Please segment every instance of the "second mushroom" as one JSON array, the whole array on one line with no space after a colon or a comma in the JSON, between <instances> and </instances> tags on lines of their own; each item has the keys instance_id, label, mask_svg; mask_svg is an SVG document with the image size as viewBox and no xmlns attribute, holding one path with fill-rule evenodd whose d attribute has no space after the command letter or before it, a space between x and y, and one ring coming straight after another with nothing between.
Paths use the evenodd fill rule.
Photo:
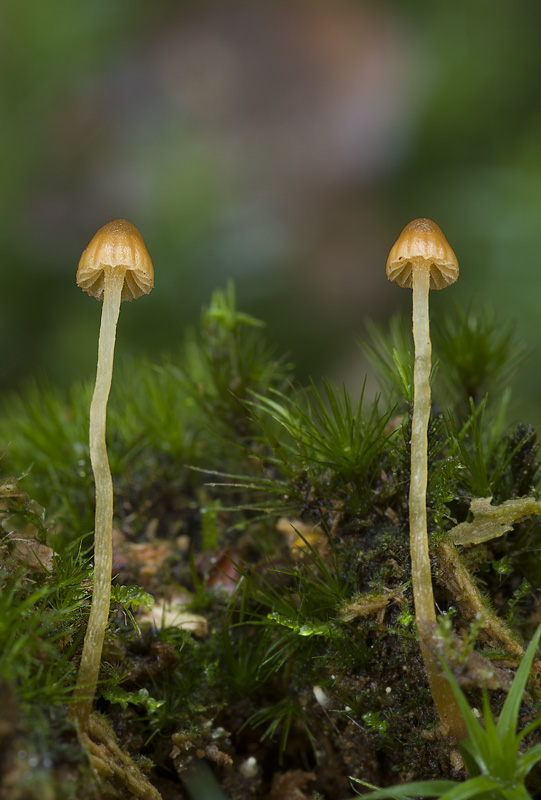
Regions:
<instances>
[{"instance_id":1,"label":"second mushroom","mask_svg":"<svg viewBox=\"0 0 541 800\"><path fill-rule=\"evenodd\" d=\"M428 431L431 403L430 375L431 371L431 345L429 323L429 289L444 289L457 280L459 272L458 261L439 226L429 219L419 218L406 225L390 252L387 262L387 277L400 286L413 289L414 389L410 458L411 462L409 498L410 553L416 622L421 641L421 649L432 695L444 728L449 735L459 740L465 737L467 733L458 705L446 677L441 671L436 658L426 643L436 626L436 617L432 585L426 512Z\"/></svg>"},{"instance_id":2,"label":"second mushroom","mask_svg":"<svg viewBox=\"0 0 541 800\"><path fill-rule=\"evenodd\" d=\"M109 615L112 563L113 487L106 446L106 412L112 377L117 322L122 301L135 299L152 291L154 280L153 266L140 232L130 223L122 219L108 223L97 232L81 256L77 272L77 284L89 294L103 301L98 350L96 381L90 409L89 443L91 463L95 481L94 582L92 602L71 712L82 730L86 728L93 701L100 665L103 643Z\"/></svg>"}]
</instances>

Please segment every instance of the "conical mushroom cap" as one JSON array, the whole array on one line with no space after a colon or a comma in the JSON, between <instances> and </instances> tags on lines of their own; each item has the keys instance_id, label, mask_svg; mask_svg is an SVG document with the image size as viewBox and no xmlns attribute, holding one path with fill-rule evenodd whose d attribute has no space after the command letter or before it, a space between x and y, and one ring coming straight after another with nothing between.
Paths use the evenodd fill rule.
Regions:
<instances>
[{"instance_id":1,"label":"conical mushroom cap","mask_svg":"<svg viewBox=\"0 0 541 800\"><path fill-rule=\"evenodd\" d=\"M110 222L98 230L82 254L78 266L76 278L77 283L84 291L100 300L103 299L104 283L104 269L126 268L125 280L122 292L122 301L130 301L150 292L154 284L154 272L152 262L140 232L128 221L121 219Z\"/></svg>"},{"instance_id":2,"label":"conical mushroom cap","mask_svg":"<svg viewBox=\"0 0 541 800\"><path fill-rule=\"evenodd\" d=\"M455 254L438 225L429 219L421 218L413 221L406 225L390 252L386 265L387 277L392 281L405 288L412 288L412 273L419 268L430 269L430 289L442 289L456 281L459 274L459 265Z\"/></svg>"}]
</instances>

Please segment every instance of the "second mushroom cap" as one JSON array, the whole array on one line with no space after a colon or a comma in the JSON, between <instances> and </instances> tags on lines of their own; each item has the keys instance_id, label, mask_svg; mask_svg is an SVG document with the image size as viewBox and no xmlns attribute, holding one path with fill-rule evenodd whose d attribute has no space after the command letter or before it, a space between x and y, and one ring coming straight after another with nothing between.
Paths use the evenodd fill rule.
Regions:
<instances>
[{"instance_id":1,"label":"second mushroom cap","mask_svg":"<svg viewBox=\"0 0 541 800\"><path fill-rule=\"evenodd\" d=\"M438 225L429 219L419 217L406 225L389 253L386 268L388 279L407 289L412 287L412 272L419 268L430 269L430 289L442 289L456 281L459 273L459 268L456 256Z\"/></svg>"},{"instance_id":2,"label":"second mushroom cap","mask_svg":"<svg viewBox=\"0 0 541 800\"><path fill-rule=\"evenodd\" d=\"M104 270L123 268L126 270L121 301L130 301L150 292L154 284L154 272L152 262L141 235L135 226L126 220L120 219L110 222L99 229L81 255L76 276L77 283L84 291L100 300L103 299L104 283Z\"/></svg>"}]
</instances>

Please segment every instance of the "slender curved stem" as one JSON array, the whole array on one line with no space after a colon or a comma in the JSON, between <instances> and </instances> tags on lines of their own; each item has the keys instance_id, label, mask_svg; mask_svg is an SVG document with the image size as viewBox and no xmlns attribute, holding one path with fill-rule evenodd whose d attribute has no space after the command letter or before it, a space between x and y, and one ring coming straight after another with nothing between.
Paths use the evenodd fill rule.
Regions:
<instances>
[{"instance_id":1,"label":"slender curved stem","mask_svg":"<svg viewBox=\"0 0 541 800\"><path fill-rule=\"evenodd\" d=\"M414 405L412 421L411 450L411 472L409 497L410 549L412 572L412 582L417 626L421 639L421 650L432 695L443 725L451 736L461 739L467 737L467 731L458 705L447 679L440 669L437 659L424 641L433 631L436 621L429 552L426 508L428 444L427 437L431 403L430 377L431 365L431 346L429 326L429 300L430 274L429 265L425 264L413 270L412 284L413 292L413 333L415 354L414 371Z\"/></svg>"},{"instance_id":2,"label":"slender curved stem","mask_svg":"<svg viewBox=\"0 0 541 800\"><path fill-rule=\"evenodd\" d=\"M431 579L431 573L428 544L426 504L427 478L427 435L431 403L430 377L431 365L431 347L429 327L429 290L430 274L428 266L424 268L418 267L413 273L413 331L415 358L414 367L414 400L411 441L411 471L409 496L410 548L412 566L414 599L417 618L435 622L436 618Z\"/></svg>"},{"instance_id":3,"label":"slender curved stem","mask_svg":"<svg viewBox=\"0 0 541 800\"><path fill-rule=\"evenodd\" d=\"M106 412L112 377L115 341L125 270L116 268L104 270L105 287L99 339L96 381L90 409L90 426L89 430L90 456L95 482L96 501L94 543L94 582L92 603L74 695L74 701L70 713L77 720L81 730L85 730L92 707L99 672L103 643L109 615L112 566L112 543L113 487L106 446Z\"/></svg>"}]
</instances>

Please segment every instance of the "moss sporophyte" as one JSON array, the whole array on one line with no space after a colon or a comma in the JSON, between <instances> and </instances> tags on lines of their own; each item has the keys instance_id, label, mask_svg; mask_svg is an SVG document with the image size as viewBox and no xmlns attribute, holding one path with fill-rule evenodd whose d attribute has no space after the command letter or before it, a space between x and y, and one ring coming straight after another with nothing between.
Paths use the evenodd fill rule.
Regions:
<instances>
[{"instance_id":1,"label":"moss sporophyte","mask_svg":"<svg viewBox=\"0 0 541 800\"><path fill-rule=\"evenodd\" d=\"M103 302L98 351L96 381L90 409L89 441L91 462L95 480L96 503L94 541L94 584L92 604L86 633L71 713L83 731L87 726L99 673L102 648L109 615L112 565L112 541L113 487L106 446L106 420L107 404L111 386L117 322L122 301L135 299L150 292L154 284L153 265L140 233L133 225L125 220L117 220L107 224L97 232L81 256L77 272L77 283L85 291Z\"/></svg>"}]
</instances>

